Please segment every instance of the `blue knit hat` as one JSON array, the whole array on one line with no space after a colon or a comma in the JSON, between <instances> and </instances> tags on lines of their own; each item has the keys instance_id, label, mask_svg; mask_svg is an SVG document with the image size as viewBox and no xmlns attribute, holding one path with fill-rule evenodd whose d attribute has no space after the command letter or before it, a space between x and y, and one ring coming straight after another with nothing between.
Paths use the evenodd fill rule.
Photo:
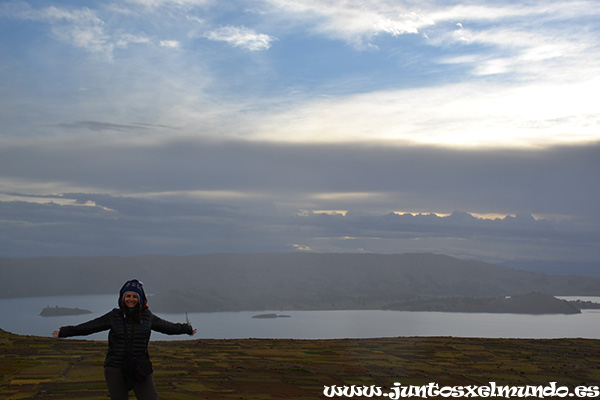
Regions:
<instances>
[{"instance_id":1,"label":"blue knit hat","mask_svg":"<svg viewBox=\"0 0 600 400\"><path fill-rule=\"evenodd\" d=\"M119 295L119 306L121 307L123 300L124 294L127 292L133 292L138 294L139 301L141 310L147 308L147 299L143 287L143 283L136 279L126 282L121 289Z\"/></svg>"}]
</instances>

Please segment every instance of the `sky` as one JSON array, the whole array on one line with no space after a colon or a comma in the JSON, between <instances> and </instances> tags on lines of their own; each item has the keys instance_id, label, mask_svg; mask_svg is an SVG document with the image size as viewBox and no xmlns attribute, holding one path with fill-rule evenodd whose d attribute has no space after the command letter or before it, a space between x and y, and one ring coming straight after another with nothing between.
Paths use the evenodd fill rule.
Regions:
<instances>
[{"instance_id":1,"label":"sky","mask_svg":"<svg viewBox=\"0 0 600 400\"><path fill-rule=\"evenodd\" d=\"M220 1L213 0L29 1L0 1L0 257L83 256L313 251L394 253L430 252L500 263L532 262L600 264L600 102L600 3L596 1L286 0Z\"/></svg>"}]
</instances>

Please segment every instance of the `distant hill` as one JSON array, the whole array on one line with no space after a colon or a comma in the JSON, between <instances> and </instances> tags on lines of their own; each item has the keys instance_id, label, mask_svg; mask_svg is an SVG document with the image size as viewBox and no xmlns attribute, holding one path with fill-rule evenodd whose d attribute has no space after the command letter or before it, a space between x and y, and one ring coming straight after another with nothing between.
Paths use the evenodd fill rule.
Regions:
<instances>
[{"instance_id":1,"label":"distant hill","mask_svg":"<svg viewBox=\"0 0 600 400\"><path fill-rule=\"evenodd\" d=\"M222 254L183 256L157 256L84 258L80 257L15 259L0 258L0 297L7 297L116 293L127 279L140 278L151 296L149 303L152 309L158 311L199 311L313 309L380 309L392 303L410 300L443 297L482 297L516 295L538 292L553 295L600 295L600 278L569 276L558 276L522 271L473 260L462 260L439 254L365 254L343 253L335 254L288 253L284 254Z\"/></svg>"}]
</instances>

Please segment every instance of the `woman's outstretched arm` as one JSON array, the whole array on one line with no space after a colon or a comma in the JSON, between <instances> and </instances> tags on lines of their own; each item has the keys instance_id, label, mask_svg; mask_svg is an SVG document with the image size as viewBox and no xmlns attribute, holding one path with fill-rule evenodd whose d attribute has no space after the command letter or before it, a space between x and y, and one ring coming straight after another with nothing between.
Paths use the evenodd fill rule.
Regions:
<instances>
[{"instance_id":1,"label":"woman's outstretched arm","mask_svg":"<svg viewBox=\"0 0 600 400\"><path fill-rule=\"evenodd\" d=\"M63 338L65 337L89 335L98 332L104 331L110 329L111 325L111 314L119 311L116 309L109 312L104 315L92 320L83 323L78 325L70 326L62 326L59 330L52 333L53 336Z\"/></svg>"},{"instance_id":2,"label":"woman's outstretched arm","mask_svg":"<svg viewBox=\"0 0 600 400\"><path fill-rule=\"evenodd\" d=\"M166 334L172 335L179 334L183 334L194 335L197 331L188 323L174 323L163 319L153 314L152 315L152 330Z\"/></svg>"}]
</instances>

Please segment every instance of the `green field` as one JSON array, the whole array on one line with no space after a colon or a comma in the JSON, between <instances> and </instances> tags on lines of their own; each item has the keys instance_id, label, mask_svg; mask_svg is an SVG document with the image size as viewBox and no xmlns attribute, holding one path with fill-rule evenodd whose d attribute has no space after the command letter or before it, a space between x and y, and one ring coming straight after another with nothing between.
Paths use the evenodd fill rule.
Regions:
<instances>
[{"instance_id":1,"label":"green field","mask_svg":"<svg viewBox=\"0 0 600 400\"><path fill-rule=\"evenodd\" d=\"M376 385L387 389L395 383L419 385L435 382L440 385L487 385L492 381L504 385L547 385L550 381L573 388L580 385L591 386L600 384L600 341L580 339L538 340L510 339L485 339L434 337L328 340L290 340L272 339L206 340L151 342L150 351L155 368L155 379L162 399L307 399L327 398L323 395L324 385ZM103 341L70 340L16 335L0 331L0 399L108 399L103 374L103 362L107 344Z\"/></svg>"}]
</instances>

